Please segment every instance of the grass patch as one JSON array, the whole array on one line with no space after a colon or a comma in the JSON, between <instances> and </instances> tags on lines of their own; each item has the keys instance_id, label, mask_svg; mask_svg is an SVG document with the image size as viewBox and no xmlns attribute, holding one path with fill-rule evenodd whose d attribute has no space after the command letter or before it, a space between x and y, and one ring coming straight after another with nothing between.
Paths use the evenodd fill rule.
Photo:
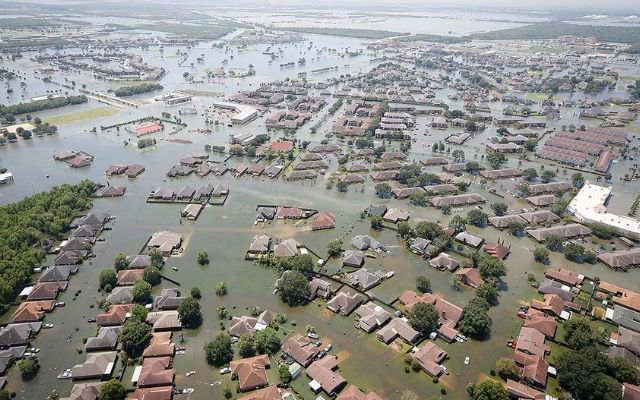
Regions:
<instances>
[{"instance_id":1,"label":"grass patch","mask_svg":"<svg viewBox=\"0 0 640 400\"><path fill-rule=\"evenodd\" d=\"M236 26L218 25L204 25L168 24L147 24L136 26L136 29L160 32L162 32L174 35L198 39L209 40L218 39L236 30Z\"/></svg>"},{"instance_id":2,"label":"grass patch","mask_svg":"<svg viewBox=\"0 0 640 400\"><path fill-rule=\"evenodd\" d=\"M528 92L525 94L525 98L536 101L540 101L549 98L549 94L545 93L533 92ZM559 99L559 97L555 95L552 95L551 98L554 99Z\"/></svg>"},{"instance_id":3,"label":"grass patch","mask_svg":"<svg viewBox=\"0 0 640 400\"><path fill-rule=\"evenodd\" d=\"M116 115L121 111L118 109L113 107L103 106L105 107L100 107L76 112L72 113L60 115L45 119L46 121L53 125L61 125L70 123L75 122L88 120L112 116Z\"/></svg>"},{"instance_id":4,"label":"grass patch","mask_svg":"<svg viewBox=\"0 0 640 400\"><path fill-rule=\"evenodd\" d=\"M213 91L193 90L186 90L180 89L179 91L184 94L192 96L209 97L220 97L224 96L224 94L220 92Z\"/></svg>"}]
</instances>

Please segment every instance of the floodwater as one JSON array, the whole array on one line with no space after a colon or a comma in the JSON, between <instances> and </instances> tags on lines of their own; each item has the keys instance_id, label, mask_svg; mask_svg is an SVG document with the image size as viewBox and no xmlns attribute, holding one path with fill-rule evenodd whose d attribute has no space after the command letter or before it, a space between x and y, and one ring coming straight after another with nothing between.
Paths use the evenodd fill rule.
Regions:
<instances>
[{"instance_id":1,"label":"floodwater","mask_svg":"<svg viewBox=\"0 0 640 400\"><path fill-rule=\"evenodd\" d=\"M177 387L194 387L194 393L183 398L198 400L222 398L223 386L236 387L228 375L220 376L217 370L205 364L203 344L221 331L215 309L222 304L233 316L248 315L251 305L288 315L289 320L281 332L304 331L307 324L315 325L324 343L332 343L341 360L340 373L351 383L390 399L400 399L399 391L410 389L424 398L437 399L445 386L448 398L463 398L465 385L487 375L499 358L512 353L504 341L517 334L521 322L515 314L520 304L536 295L525 279L528 271L541 280L546 266L534 262L530 251L536 244L528 238L516 238L490 228L469 230L489 241L504 240L511 248L499 305L489 311L494 323L489 340L440 345L451 355L445 364L452 373L435 384L425 373L404 373L403 350L382 344L374 337L354 328L354 318L332 315L321 301L304 307L290 308L272 294L276 273L243 259L253 235L264 232L279 238L293 237L322 257L329 241L343 234L347 242L354 234L372 234L389 247L392 254L365 261L368 267L395 271L395 276L370 292L383 301L392 302L403 290L413 290L416 275L428 275L435 293L462 307L474 292L452 287L450 274L431 270L426 262L407 252L392 230L371 233L367 222L354 222L370 202L377 202L369 179L366 186L351 186L346 194L327 188L323 176L314 181L298 182L248 177L215 176L168 179L164 174L183 156L203 149L205 144L224 145L230 133L266 133L262 117L244 126L216 126L210 135L194 131L205 126L201 111L214 99L200 96L193 103L201 115L181 117L189 128L171 137L192 141L187 145L167 141L168 135L156 133L159 145L143 151L122 145L125 140L136 142L133 136L123 131L89 132L92 127L121 122L166 111L176 115L179 108L149 102L150 94L128 98L142 102L140 108L122 107L117 115L59 126L60 134L0 147L0 160L15 174L15 183L0 188L0 203L11 202L61 183L73 183L86 178L105 183L104 170L112 163L140 163L147 170L135 180L119 177L110 178L109 183L129 188L123 198L95 200L93 211L117 215L113 230L105 232L106 241L95 244L96 257L83 264L60 299L68 305L46 316L46 322L56 324L52 330L43 330L32 345L41 349L39 356L42 367L36 379L23 384L15 367L8 374L8 388L20 399L44 399L55 390L62 398L68 394L73 382L55 379L58 372L86 359L75 350L82 347L82 338L94 335L97 326L85 322L96 313L98 271L110 267L117 252L136 254L152 233L165 229L184 233L190 238L183 256L169 259L163 273L179 282L184 293L197 286L202 290L203 327L184 333L187 355L174 357ZM230 53L203 44L189 51L189 61L204 53L205 63L179 67L174 48L167 47L162 55L157 48L132 50L140 53L148 63L165 67L170 72L162 81L166 92L177 89L219 91L229 95L241 89L256 87L261 83L293 76L300 72L339 64L339 70L308 77L316 82L331 76L367 70L371 65L366 55L348 59L323 53L317 61L316 48L358 49L364 46L357 40L314 36L312 50L307 49L309 43L280 45L286 56L268 66L264 45ZM165 182L176 189L185 184L222 183L230 187L230 196L225 205L206 208L196 223L180 223L181 205L145 203L149 191ZM290 222L253 226L256 204L282 204L312 208L335 213L337 227L334 231L312 232ZM227 68L245 68L252 62L258 74L253 78L186 84L182 72L201 74L205 68L216 68L233 54ZM638 270L627 273L612 272L601 265L580 265L564 260L561 255L552 254L552 265L567 267L630 288L637 288L640 277ZM622 161L614 166L614 196L610 203L611 211L625 213L638 191L638 185L617 180L631 165ZM428 118L419 118L410 159L418 160L431 155L431 144L459 130L454 128L443 131L427 131ZM29 60L34 54L26 54L23 59L5 62L7 68L22 71L28 78L25 99L60 87L34 78L35 63ZM54 151L82 149L96 156L91 167L76 170L52 159ZM406 200L384 200L385 204L410 210L413 220L422 219L447 223L450 218L433 209L410 206ZM94 90L118 87L83 73L55 74L53 80L61 83L66 78ZM490 129L461 147L469 160L481 158L485 143L495 130ZM92 99L86 104L33 114L44 119L105 106ZM326 115L326 109L296 133L297 138L317 144L325 135L310 133L310 127ZM301 376L293 385L305 400L315 398L307 389L308 378ZM292 61L306 56L308 65L281 71L278 63ZM572 109L565 109L565 120L550 123L552 127L579 122ZM214 285L219 281L228 282L229 294L223 298L214 295ZM469 189L495 202L499 199L481 188L476 180ZM195 262L199 250L207 250L211 263L203 267ZM507 197L511 209L529 206L523 201ZM10 82L16 89L9 102L21 101L19 82ZM319 132L325 131L339 114L327 118ZM515 181L498 181L496 187L513 188ZM250 162L246 159L231 158L229 165ZM492 104L492 112L499 116L500 104ZM436 90L439 98L451 93L447 90ZM337 168L337 159L330 157L332 171ZM165 281L154 293L172 285ZM622 93L622 87L601 96ZM630 127L637 133L640 126L637 121ZM517 166L519 161L512 157L508 165ZM189 378L184 375L190 369L197 373ZM522 168L539 165L524 161ZM468 366L462 362L467 355L472 360ZM123 376L129 377L133 367L128 367ZM268 373L273 380L277 369ZM3 315L5 323L11 313ZM461 104L447 101L455 107Z\"/></svg>"}]
</instances>

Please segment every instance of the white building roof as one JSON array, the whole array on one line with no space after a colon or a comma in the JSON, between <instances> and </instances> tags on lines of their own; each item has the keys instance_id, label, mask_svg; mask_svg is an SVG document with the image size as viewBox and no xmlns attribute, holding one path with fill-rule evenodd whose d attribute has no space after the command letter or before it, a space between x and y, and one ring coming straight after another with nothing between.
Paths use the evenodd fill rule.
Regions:
<instances>
[{"instance_id":1,"label":"white building roof","mask_svg":"<svg viewBox=\"0 0 640 400\"><path fill-rule=\"evenodd\" d=\"M606 211L605 203L612 191L611 187L604 187L592 184L587 182L580 190L576 196L572 199L567 208L572 213L580 220L590 223L600 223L617 229L626 232L631 232L636 234L640 234L640 222L636 219L630 217L613 214Z\"/></svg>"}]
</instances>

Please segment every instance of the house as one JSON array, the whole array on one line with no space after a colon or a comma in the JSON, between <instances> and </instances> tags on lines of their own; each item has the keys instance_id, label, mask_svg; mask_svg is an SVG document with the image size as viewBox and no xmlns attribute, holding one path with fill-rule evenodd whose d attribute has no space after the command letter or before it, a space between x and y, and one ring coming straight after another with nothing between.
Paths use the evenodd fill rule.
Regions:
<instances>
[{"instance_id":1,"label":"house","mask_svg":"<svg viewBox=\"0 0 640 400\"><path fill-rule=\"evenodd\" d=\"M125 304L132 303L134 298L133 291L133 286L119 286L114 288L111 293L107 296L106 301L112 304Z\"/></svg>"},{"instance_id":2,"label":"house","mask_svg":"<svg viewBox=\"0 0 640 400\"><path fill-rule=\"evenodd\" d=\"M274 319L274 314L265 309L258 317L240 316L242 317L233 317L230 322L228 332L230 336L239 337L243 335L252 335L256 332L269 326Z\"/></svg>"},{"instance_id":3,"label":"house","mask_svg":"<svg viewBox=\"0 0 640 400\"><path fill-rule=\"evenodd\" d=\"M545 335L534 328L526 327L522 327L518 336L516 344L516 350L519 350L525 353L535 355L541 358L544 358L545 354L551 350L545 343Z\"/></svg>"},{"instance_id":4,"label":"house","mask_svg":"<svg viewBox=\"0 0 640 400\"><path fill-rule=\"evenodd\" d=\"M356 309L355 314L359 319L358 322L358 327L368 333L384 325L392 318L392 314L390 312L370 301L362 305Z\"/></svg>"},{"instance_id":5,"label":"house","mask_svg":"<svg viewBox=\"0 0 640 400\"><path fill-rule=\"evenodd\" d=\"M143 353L143 357L154 357L173 356L175 352L175 344L171 340L172 332L156 332L152 333L149 345L145 349Z\"/></svg>"},{"instance_id":6,"label":"house","mask_svg":"<svg viewBox=\"0 0 640 400\"><path fill-rule=\"evenodd\" d=\"M592 233L591 229L580 224L574 223L563 225L559 225L545 228L531 229L526 230L526 233L539 242L542 243L550 236L555 235L561 236L565 239L571 239L588 236Z\"/></svg>"},{"instance_id":7,"label":"house","mask_svg":"<svg viewBox=\"0 0 640 400\"><path fill-rule=\"evenodd\" d=\"M331 229L335 228L335 218L333 214L328 212L320 212L315 215L311 224L311 229L314 231L318 230Z\"/></svg>"},{"instance_id":8,"label":"house","mask_svg":"<svg viewBox=\"0 0 640 400\"><path fill-rule=\"evenodd\" d=\"M299 248L303 246L294 239L290 238L285 240L278 244L274 248L274 256L279 257L292 257L300 254Z\"/></svg>"},{"instance_id":9,"label":"house","mask_svg":"<svg viewBox=\"0 0 640 400\"><path fill-rule=\"evenodd\" d=\"M521 400L545 400L546 396L544 392L537 390L516 381L510 380L512 379L507 379L507 383L506 387L510 397Z\"/></svg>"},{"instance_id":10,"label":"house","mask_svg":"<svg viewBox=\"0 0 640 400\"><path fill-rule=\"evenodd\" d=\"M544 312L534 309L530 309L527 314L524 326L532 328L544 334L546 338L553 339L555 336L557 326L555 318L551 317L547 317Z\"/></svg>"},{"instance_id":11,"label":"house","mask_svg":"<svg viewBox=\"0 0 640 400\"><path fill-rule=\"evenodd\" d=\"M565 301L573 301L573 294L570 287L559 282L552 280L548 278L545 278L538 287L538 292L542 294L554 294L558 296Z\"/></svg>"},{"instance_id":12,"label":"house","mask_svg":"<svg viewBox=\"0 0 640 400\"><path fill-rule=\"evenodd\" d=\"M4 375L14 362L15 360L23 357L26 351L26 346L18 346L16 347L12 347L4 350L0 350L0 374ZM0 387L4 387L6 383L6 378L0 378Z\"/></svg>"},{"instance_id":13,"label":"house","mask_svg":"<svg viewBox=\"0 0 640 400\"><path fill-rule=\"evenodd\" d=\"M434 207L441 208L446 205L454 207L470 205L478 203L483 203L487 201L485 198L478 194L473 193L471 194L465 194L445 196L440 196L431 198L430 201Z\"/></svg>"},{"instance_id":14,"label":"house","mask_svg":"<svg viewBox=\"0 0 640 400\"><path fill-rule=\"evenodd\" d=\"M152 325L154 332L161 331L178 330L182 328L182 324L178 312L174 310L169 311L162 311L152 312L148 313L147 317L146 322Z\"/></svg>"},{"instance_id":15,"label":"house","mask_svg":"<svg viewBox=\"0 0 640 400\"><path fill-rule=\"evenodd\" d=\"M147 248L157 248L163 256L170 256L174 250L178 249L181 246L183 237L182 238L182 234L169 232L170 231L164 231L160 232L157 232L152 235L151 238L147 244Z\"/></svg>"},{"instance_id":16,"label":"house","mask_svg":"<svg viewBox=\"0 0 640 400\"><path fill-rule=\"evenodd\" d=\"M390 322L379 330L377 334L378 339L386 344L389 344L399 337L400 338L409 344L411 344L417 340L420 335L420 333L413 329L405 318L394 317Z\"/></svg>"},{"instance_id":17,"label":"house","mask_svg":"<svg viewBox=\"0 0 640 400\"><path fill-rule=\"evenodd\" d=\"M254 391L250 393L239 398L238 400L288 400L294 397L283 389L277 386L273 385L265 388Z\"/></svg>"},{"instance_id":18,"label":"house","mask_svg":"<svg viewBox=\"0 0 640 400\"><path fill-rule=\"evenodd\" d=\"M74 380L89 379L106 379L110 378L114 369L118 354L115 350L111 352L92 353L87 355L87 359L84 363L75 365L72 369L71 374L71 378Z\"/></svg>"},{"instance_id":19,"label":"house","mask_svg":"<svg viewBox=\"0 0 640 400\"><path fill-rule=\"evenodd\" d=\"M269 357L265 354L239 360L233 361L230 364L231 373L237 377L239 390L243 392L260 388L265 387L268 385L266 370L270 367Z\"/></svg>"},{"instance_id":20,"label":"house","mask_svg":"<svg viewBox=\"0 0 640 400\"><path fill-rule=\"evenodd\" d=\"M310 295L310 300L313 300L318 297L325 299L325 300L331 297L333 293L333 290L331 286L331 283L325 280L318 278L314 277L310 283L311 290Z\"/></svg>"},{"instance_id":21,"label":"house","mask_svg":"<svg viewBox=\"0 0 640 400\"><path fill-rule=\"evenodd\" d=\"M357 267L361 267L364 263L364 253L360 251L356 250L347 250L343 252L342 258L342 262L343 266Z\"/></svg>"},{"instance_id":22,"label":"house","mask_svg":"<svg viewBox=\"0 0 640 400\"><path fill-rule=\"evenodd\" d=\"M365 250L369 249L378 250L383 250L385 246L375 239L367 235L357 235L351 240L351 245L359 250Z\"/></svg>"},{"instance_id":23,"label":"house","mask_svg":"<svg viewBox=\"0 0 640 400\"><path fill-rule=\"evenodd\" d=\"M131 270L124 270L118 271L117 278L117 285L122 286L127 286L132 285L138 280L142 279L144 274L144 270L140 269L133 269Z\"/></svg>"},{"instance_id":24,"label":"house","mask_svg":"<svg viewBox=\"0 0 640 400\"><path fill-rule=\"evenodd\" d=\"M355 385L350 385L337 396L335 400L384 400L374 392L370 392L370 393L366 395L359 389Z\"/></svg>"},{"instance_id":25,"label":"house","mask_svg":"<svg viewBox=\"0 0 640 400\"><path fill-rule=\"evenodd\" d=\"M621 269L628 268L640 265L640 248L634 248L626 250L621 250L603 253L599 254L597 259L609 267L614 269L623 268Z\"/></svg>"},{"instance_id":26,"label":"house","mask_svg":"<svg viewBox=\"0 0 640 400\"><path fill-rule=\"evenodd\" d=\"M418 237L412 239L410 244L409 249L413 252L420 255L425 254L427 251L428 246L432 243L431 242L430 240Z\"/></svg>"},{"instance_id":27,"label":"house","mask_svg":"<svg viewBox=\"0 0 640 400\"><path fill-rule=\"evenodd\" d=\"M28 301L22 302L14 312L12 316L12 323L19 323L36 322L42 320L47 312L51 312L55 306L55 300L43 300L41 301Z\"/></svg>"},{"instance_id":28,"label":"house","mask_svg":"<svg viewBox=\"0 0 640 400\"><path fill-rule=\"evenodd\" d=\"M581 284L585 277L581 274L566 268L550 267L545 272L545 276L550 279L566 284L572 287L576 286Z\"/></svg>"},{"instance_id":29,"label":"house","mask_svg":"<svg viewBox=\"0 0 640 400\"><path fill-rule=\"evenodd\" d=\"M452 272L456 270L459 266L459 262L451 257L446 253L440 253L437 257L433 258L429 261L430 266L434 268L443 270L445 269Z\"/></svg>"},{"instance_id":30,"label":"house","mask_svg":"<svg viewBox=\"0 0 640 400\"><path fill-rule=\"evenodd\" d=\"M165 386L163 387L139 388L134 391L132 397L128 400L170 400L173 398L173 394L174 386Z\"/></svg>"},{"instance_id":31,"label":"house","mask_svg":"<svg viewBox=\"0 0 640 400\"><path fill-rule=\"evenodd\" d=\"M537 356L524 353L516 350L512 357L515 363L522 368L522 378L533 383L540 388L544 388L546 387L549 364L542 358Z\"/></svg>"},{"instance_id":32,"label":"house","mask_svg":"<svg viewBox=\"0 0 640 400\"><path fill-rule=\"evenodd\" d=\"M180 292L175 288L166 288L162 289L160 294L154 298L154 306L161 310L174 310L178 309L184 298L180 296Z\"/></svg>"},{"instance_id":33,"label":"house","mask_svg":"<svg viewBox=\"0 0 640 400\"><path fill-rule=\"evenodd\" d=\"M485 243L483 247L484 251L493 257L499 260L503 260L509 255L510 251L510 247L507 247L500 243Z\"/></svg>"},{"instance_id":34,"label":"house","mask_svg":"<svg viewBox=\"0 0 640 400\"><path fill-rule=\"evenodd\" d=\"M465 231L458 233L455 237L455 239L459 242L466 245L477 249L478 248L484 243L484 239L475 236Z\"/></svg>"},{"instance_id":35,"label":"house","mask_svg":"<svg viewBox=\"0 0 640 400\"><path fill-rule=\"evenodd\" d=\"M357 293L352 295L347 292L340 292L332 299L327 303L327 308L335 313L339 313L343 315L347 316L357 307L361 304L364 300L363 296Z\"/></svg>"},{"instance_id":36,"label":"house","mask_svg":"<svg viewBox=\"0 0 640 400\"><path fill-rule=\"evenodd\" d=\"M275 218L277 208L275 207L258 207L256 211L257 211L256 221L259 222L264 222L272 220L276 219Z\"/></svg>"},{"instance_id":37,"label":"house","mask_svg":"<svg viewBox=\"0 0 640 400\"><path fill-rule=\"evenodd\" d=\"M151 265L151 255L140 254L138 255L133 255L127 256L126 261L127 259L128 265L127 269L143 269Z\"/></svg>"},{"instance_id":38,"label":"house","mask_svg":"<svg viewBox=\"0 0 640 400\"><path fill-rule=\"evenodd\" d=\"M129 316L133 307L133 304L113 304L115 305L110 305L108 310L106 313L100 314L96 317L96 321L99 326L109 326L122 325Z\"/></svg>"},{"instance_id":39,"label":"house","mask_svg":"<svg viewBox=\"0 0 640 400\"><path fill-rule=\"evenodd\" d=\"M100 388L103 383L101 382L94 383L85 383L77 384L73 385L71 392L69 397L60 399L63 400L97 400L99 396L100 392Z\"/></svg>"},{"instance_id":40,"label":"house","mask_svg":"<svg viewBox=\"0 0 640 400\"><path fill-rule=\"evenodd\" d=\"M399 222L400 221L406 221L408 220L410 216L409 212L401 210L397 208L391 208L384 214L383 219L388 222L395 223Z\"/></svg>"},{"instance_id":41,"label":"house","mask_svg":"<svg viewBox=\"0 0 640 400\"><path fill-rule=\"evenodd\" d=\"M55 282L40 282L36 284L33 288L31 292L27 297L27 301L42 300L52 300L56 299L59 294L67 288L68 282L66 281L59 281Z\"/></svg>"},{"instance_id":42,"label":"house","mask_svg":"<svg viewBox=\"0 0 640 400\"><path fill-rule=\"evenodd\" d=\"M164 357L144 358L142 365L135 368L132 381L136 383L138 388L157 387L164 387L173 385L175 374L174 369L170 368L171 362L171 357L166 356Z\"/></svg>"},{"instance_id":43,"label":"house","mask_svg":"<svg viewBox=\"0 0 640 400\"><path fill-rule=\"evenodd\" d=\"M5 348L19 346L24 346L29 343L31 338L36 336L40 331L42 326L42 322L31 322L29 323L24 323L8 324L7 326L0 328L0 348Z\"/></svg>"},{"instance_id":44,"label":"house","mask_svg":"<svg viewBox=\"0 0 640 400\"><path fill-rule=\"evenodd\" d=\"M370 216L375 216L382 217L387 211L387 207L384 205L375 205L371 204L365 209L365 213Z\"/></svg>"},{"instance_id":45,"label":"house","mask_svg":"<svg viewBox=\"0 0 640 400\"><path fill-rule=\"evenodd\" d=\"M419 348L412 353L412 358L417 361L423 371L433 377L438 377L443 371L440 365L441 362L448 357L448 353L442 349L432 341L429 341L420 348Z\"/></svg>"},{"instance_id":46,"label":"house","mask_svg":"<svg viewBox=\"0 0 640 400\"><path fill-rule=\"evenodd\" d=\"M475 268L462 268L454 273L461 278L461 282L474 288L477 288L485 282Z\"/></svg>"},{"instance_id":47,"label":"house","mask_svg":"<svg viewBox=\"0 0 640 400\"><path fill-rule=\"evenodd\" d=\"M181 213L181 216L187 219L188 220L196 220L198 217L203 208L202 204L187 204Z\"/></svg>"},{"instance_id":48,"label":"house","mask_svg":"<svg viewBox=\"0 0 640 400\"><path fill-rule=\"evenodd\" d=\"M53 282L68 281L70 276L71 275L76 273L78 269L76 266L57 265L55 266L51 266L44 270L42 275L38 280L38 282Z\"/></svg>"},{"instance_id":49,"label":"house","mask_svg":"<svg viewBox=\"0 0 640 400\"><path fill-rule=\"evenodd\" d=\"M376 271L370 270L366 268L362 268L352 273L349 278L349 284L353 286L358 287L365 291L375 286L380 283L381 279L380 274Z\"/></svg>"},{"instance_id":50,"label":"house","mask_svg":"<svg viewBox=\"0 0 640 400\"><path fill-rule=\"evenodd\" d=\"M623 399L621 400L640 400L640 386L635 385L628 383L624 382L626 383L623 383Z\"/></svg>"},{"instance_id":51,"label":"house","mask_svg":"<svg viewBox=\"0 0 640 400\"><path fill-rule=\"evenodd\" d=\"M338 365L338 361L336 356L326 354L323 358L312 363L306 370L306 375L312 380L309 384L310 388L317 394L321 389L330 396L336 393L346 385L347 381L342 376L335 372Z\"/></svg>"},{"instance_id":52,"label":"house","mask_svg":"<svg viewBox=\"0 0 640 400\"><path fill-rule=\"evenodd\" d=\"M292 358L298 363L303 366L308 366L316 357L320 353L320 349L308 338L296 333L285 341L282 347L282 352Z\"/></svg>"},{"instance_id":53,"label":"house","mask_svg":"<svg viewBox=\"0 0 640 400\"><path fill-rule=\"evenodd\" d=\"M119 326L114 327L102 327L99 331L96 337L90 337L86 340L85 347L85 352L95 351L99 351L114 350L116 347L118 342L118 338L122 328Z\"/></svg>"},{"instance_id":54,"label":"house","mask_svg":"<svg viewBox=\"0 0 640 400\"><path fill-rule=\"evenodd\" d=\"M264 234L259 235L255 235L253 238L248 250L248 253L257 254L265 254L269 253L272 249L271 242L271 238Z\"/></svg>"},{"instance_id":55,"label":"house","mask_svg":"<svg viewBox=\"0 0 640 400\"><path fill-rule=\"evenodd\" d=\"M101 197L120 197L124 195L127 189L126 187L122 186L106 186L108 187L104 187L98 191L98 196Z\"/></svg>"}]
</instances>

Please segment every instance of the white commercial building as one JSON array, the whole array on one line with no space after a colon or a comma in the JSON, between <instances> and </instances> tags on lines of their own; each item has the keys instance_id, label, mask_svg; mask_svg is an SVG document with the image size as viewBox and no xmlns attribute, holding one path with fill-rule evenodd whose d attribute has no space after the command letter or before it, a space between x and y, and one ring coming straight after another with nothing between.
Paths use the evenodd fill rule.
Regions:
<instances>
[{"instance_id":1,"label":"white commercial building","mask_svg":"<svg viewBox=\"0 0 640 400\"><path fill-rule=\"evenodd\" d=\"M232 116L231 121L235 124L244 124L252 120L258 116L258 110L250 106L246 105L227 102L217 102L213 104L213 107L234 111L237 115Z\"/></svg>"},{"instance_id":2,"label":"white commercial building","mask_svg":"<svg viewBox=\"0 0 640 400\"><path fill-rule=\"evenodd\" d=\"M612 191L611 187L603 187L586 182L575 197L571 201L566 209L582 222L591 223L600 223L617 229L622 232L629 233L640 234L640 222L636 219L630 217L613 214L606 211L606 202Z\"/></svg>"}]
</instances>

